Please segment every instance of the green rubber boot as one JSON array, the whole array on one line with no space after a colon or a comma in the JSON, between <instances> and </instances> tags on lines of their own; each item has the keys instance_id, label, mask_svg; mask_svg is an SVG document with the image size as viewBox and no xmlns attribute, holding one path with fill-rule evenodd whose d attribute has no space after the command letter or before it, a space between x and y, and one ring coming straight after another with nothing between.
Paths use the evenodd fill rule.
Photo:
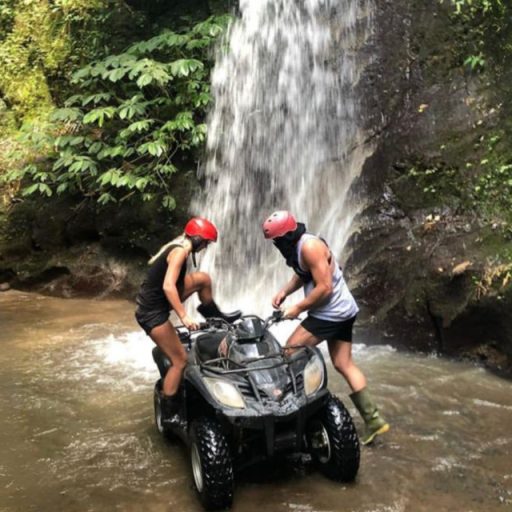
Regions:
<instances>
[{"instance_id":1,"label":"green rubber boot","mask_svg":"<svg viewBox=\"0 0 512 512\"><path fill-rule=\"evenodd\" d=\"M390 428L389 424L380 415L378 409L370 395L367 388L365 388L357 392L352 393L350 397L352 401L361 415L364 421L366 426L364 435L360 438L361 444L366 445L371 443L375 438L378 435L386 433Z\"/></svg>"}]
</instances>

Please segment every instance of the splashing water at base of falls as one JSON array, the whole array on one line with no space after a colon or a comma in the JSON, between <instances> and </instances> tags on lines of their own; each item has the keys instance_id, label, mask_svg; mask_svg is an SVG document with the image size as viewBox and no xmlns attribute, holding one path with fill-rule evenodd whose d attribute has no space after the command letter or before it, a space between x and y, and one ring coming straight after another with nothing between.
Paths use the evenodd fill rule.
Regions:
<instances>
[{"instance_id":1,"label":"splashing water at base of falls","mask_svg":"<svg viewBox=\"0 0 512 512\"><path fill-rule=\"evenodd\" d=\"M261 232L261 222L275 209L289 209L314 232L326 238L336 255L340 254L348 238L354 217L363 203L351 196L350 188L371 148L364 145L357 86L360 74L369 61L361 52L371 34L372 2L351 0L241 0L240 14L229 30L228 41L219 51L212 79L215 106L209 118L208 139L208 158L204 170L205 188L192 206L192 211L212 219L219 227L220 239L216 248L205 255L201 266L215 277L217 294L223 302L242 308L245 312L263 314L270 309L270 297L286 280L288 276L271 243L265 241Z\"/></svg>"}]
</instances>

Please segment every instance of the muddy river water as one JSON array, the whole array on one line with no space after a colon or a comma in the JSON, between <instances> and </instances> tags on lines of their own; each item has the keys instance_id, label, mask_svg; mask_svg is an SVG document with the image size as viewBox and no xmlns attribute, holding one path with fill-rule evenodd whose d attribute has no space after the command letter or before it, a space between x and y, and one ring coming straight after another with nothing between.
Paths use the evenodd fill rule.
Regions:
<instances>
[{"instance_id":1,"label":"muddy river water","mask_svg":"<svg viewBox=\"0 0 512 512\"><path fill-rule=\"evenodd\" d=\"M132 304L122 301L65 300L8 291L0 295L0 511L74 512L99 511L201 511L194 492L188 455L180 444L170 444L161 438L153 425L152 388L158 372L151 359L152 344L133 321ZM392 425L390 433L372 447L363 448L360 472L355 484L341 485L330 482L314 471L308 460L290 459L242 476L237 481L233 511L334 511L373 512L512 511L512 383L476 367L431 356L400 353L386 346L369 346L360 342L354 346L355 357L369 378L374 394ZM348 386L330 369L330 388L355 412L347 397Z\"/></svg>"}]
</instances>

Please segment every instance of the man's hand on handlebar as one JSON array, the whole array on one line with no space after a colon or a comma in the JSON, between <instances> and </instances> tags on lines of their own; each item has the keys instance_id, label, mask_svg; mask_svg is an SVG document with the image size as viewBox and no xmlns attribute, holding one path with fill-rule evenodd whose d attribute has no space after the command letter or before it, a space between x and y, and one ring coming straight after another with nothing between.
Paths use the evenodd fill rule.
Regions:
<instances>
[{"instance_id":1,"label":"man's hand on handlebar","mask_svg":"<svg viewBox=\"0 0 512 512\"><path fill-rule=\"evenodd\" d=\"M295 305L296 306L292 306L285 308L282 309L282 318L285 319L295 319L299 316L301 312L300 308L299 308Z\"/></svg>"},{"instance_id":2,"label":"man's hand on handlebar","mask_svg":"<svg viewBox=\"0 0 512 512\"><path fill-rule=\"evenodd\" d=\"M279 321L283 319L283 312L281 309L277 309L275 310L274 310L270 318L271 319L275 321Z\"/></svg>"}]
</instances>

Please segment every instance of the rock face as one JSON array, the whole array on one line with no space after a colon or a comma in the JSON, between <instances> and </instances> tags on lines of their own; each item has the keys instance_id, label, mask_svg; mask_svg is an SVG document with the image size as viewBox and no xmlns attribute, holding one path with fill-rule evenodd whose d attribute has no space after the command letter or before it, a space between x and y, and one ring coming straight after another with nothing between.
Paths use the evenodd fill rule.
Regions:
<instances>
[{"instance_id":1,"label":"rock face","mask_svg":"<svg viewBox=\"0 0 512 512\"><path fill-rule=\"evenodd\" d=\"M372 50L377 57L361 82L366 100L367 122L376 151L366 163L358 186L369 195L369 206L359 220L359 229L352 238L346 267L359 300L363 304L366 322L387 335L386 341L425 351L437 351L458 356L465 355L506 371L512 371L512 293L511 286L512 260L502 256L512 253L512 242L499 224L482 221L459 200L452 170L464 166L487 124L499 122L487 107L485 77L466 76L458 63L453 63L453 34L445 5L421 0L399 1L379 2L375 21L376 31Z\"/></svg>"},{"instance_id":2,"label":"rock face","mask_svg":"<svg viewBox=\"0 0 512 512\"><path fill-rule=\"evenodd\" d=\"M180 233L187 216L186 208L195 186L194 178L189 187L182 189L183 198L180 208L171 213L166 213L153 204L114 206L100 209L92 202L77 203L71 198L55 200L50 203L31 200L12 206L0 223L0 282L6 282L12 287L67 297L84 296L88 297L119 296L133 298L141 282L148 258L164 243Z\"/></svg>"}]
</instances>

